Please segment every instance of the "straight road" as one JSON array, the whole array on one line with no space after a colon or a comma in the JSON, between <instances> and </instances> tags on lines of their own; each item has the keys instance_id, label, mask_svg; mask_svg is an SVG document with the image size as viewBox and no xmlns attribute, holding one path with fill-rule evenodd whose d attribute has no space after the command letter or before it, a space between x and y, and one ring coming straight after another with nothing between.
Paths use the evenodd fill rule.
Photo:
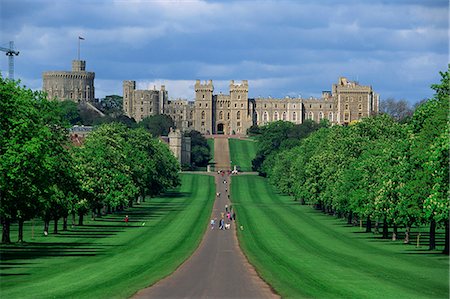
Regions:
<instances>
[{"instance_id":1,"label":"straight road","mask_svg":"<svg viewBox=\"0 0 450 299\"><path fill-rule=\"evenodd\" d=\"M220 192L220 196L216 197L211 218L216 220L216 226L212 230L209 225L199 247L189 259L183 264L170 276L162 280L151 287L139 291L133 298L250 298L279 298L259 276L248 262L238 246L235 223L231 221L231 228L227 230L218 230L218 224L223 212L227 223L225 205L231 205L228 197L230 178L227 174L222 175L215 173L216 191ZM216 164L224 169L229 169L229 161L228 138L215 138L215 154Z\"/></svg>"}]
</instances>

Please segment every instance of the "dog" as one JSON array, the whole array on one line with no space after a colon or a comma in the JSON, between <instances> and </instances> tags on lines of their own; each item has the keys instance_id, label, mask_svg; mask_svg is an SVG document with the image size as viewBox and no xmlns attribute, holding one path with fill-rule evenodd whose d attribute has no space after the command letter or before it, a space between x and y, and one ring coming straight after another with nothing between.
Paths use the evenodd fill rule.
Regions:
<instances>
[{"instance_id":1,"label":"dog","mask_svg":"<svg viewBox=\"0 0 450 299\"><path fill-rule=\"evenodd\" d=\"M228 222L226 225L225 223L225 229L230 229L230 225L231 226Z\"/></svg>"}]
</instances>

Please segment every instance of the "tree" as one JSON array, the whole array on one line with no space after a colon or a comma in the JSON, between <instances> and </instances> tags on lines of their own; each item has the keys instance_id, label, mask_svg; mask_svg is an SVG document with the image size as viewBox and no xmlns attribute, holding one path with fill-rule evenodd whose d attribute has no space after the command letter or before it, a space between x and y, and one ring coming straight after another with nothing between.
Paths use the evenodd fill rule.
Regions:
<instances>
[{"instance_id":1,"label":"tree","mask_svg":"<svg viewBox=\"0 0 450 299\"><path fill-rule=\"evenodd\" d=\"M139 121L139 126L144 128L148 130L152 135L154 137L163 136L167 136L170 131L170 128L172 128L175 126L173 120L170 116L162 114L158 114L158 115L149 116L144 118L140 123Z\"/></svg>"},{"instance_id":2,"label":"tree","mask_svg":"<svg viewBox=\"0 0 450 299\"><path fill-rule=\"evenodd\" d=\"M192 167L202 167L207 166L211 158L210 148L205 137L198 131L192 130L193 131L185 132L185 136L191 138L191 161Z\"/></svg>"},{"instance_id":3,"label":"tree","mask_svg":"<svg viewBox=\"0 0 450 299\"><path fill-rule=\"evenodd\" d=\"M19 241L23 242L23 222L37 215L42 208L42 203L39 199L43 197L54 185L58 185L62 161L66 159L69 160L67 149L67 132L56 102L47 100L45 94L41 92L34 92L18 85L19 83L0 78L0 158L0 203L0 215L3 227L2 243L10 243L9 230L11 220L17 220L19 225Z\"/></svg>"},{"instance_id":4,"label":"tree","mask_svg":"<svg viewBox=\"0 0 450 299\"><path fill-rule=\"evenodd\" d=\"M412 116L414 110L413 109L408 102L404 99L397 100L393 98L388 98L386 99L381 101L380 104L380 112L386 114L391 115L395 120L400 122Z\"/></svg>"}]
</instances>

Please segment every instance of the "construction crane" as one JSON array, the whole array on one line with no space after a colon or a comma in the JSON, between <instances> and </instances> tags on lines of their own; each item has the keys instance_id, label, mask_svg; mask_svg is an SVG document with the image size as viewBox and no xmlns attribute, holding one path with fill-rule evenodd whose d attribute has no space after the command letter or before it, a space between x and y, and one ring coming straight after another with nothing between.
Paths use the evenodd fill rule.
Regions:
<instances>
[{"instance_id":1,"label":"construction crane","mask_svg":"<svg viewBox=\"0 0 450 299\"><path fill-rule=\"evenodd\" d=\"M0 47L0 51L6 52L5 53L7 57L8 55L9 65L9 79L13 80L14 78L14 54L15 56L19 55L19 51L15 51L14 48L14 43L15 42L11 41L9 43L9 48Z\"/></svg>"}]
</instances>

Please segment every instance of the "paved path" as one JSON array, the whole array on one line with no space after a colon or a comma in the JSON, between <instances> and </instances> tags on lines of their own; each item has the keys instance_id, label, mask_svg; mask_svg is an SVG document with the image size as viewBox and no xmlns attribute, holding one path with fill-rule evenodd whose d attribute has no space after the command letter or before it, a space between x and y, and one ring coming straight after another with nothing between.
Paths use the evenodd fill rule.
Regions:
<instances>
[{"instance_id":1,"label":"paved path","mask_svg":"<svg viewBox=\"0 0 450 299\"><path fill-rule=\"evenodd\" d=\"M239 248L234 223L232 222L230 230L219 230L217 225L212 231L209 226L199 247L189 259L183 264L170 276L162 280L151 287L138 292L133 298L277 298L265 282L261 280L253 268L249 264ZM230 177L215 174L217 192L220 192L220 196L216 198L212 213L212 217L220 221L221 213L225 213L225 205L230 205L228 198L229 185ZM224 163L222 155L227 155L229 162L228 141L224 138L216 138L215 143L215 149L220 148L224 151L215 151L216 159Z\"/></svg>"}]
</instances>

